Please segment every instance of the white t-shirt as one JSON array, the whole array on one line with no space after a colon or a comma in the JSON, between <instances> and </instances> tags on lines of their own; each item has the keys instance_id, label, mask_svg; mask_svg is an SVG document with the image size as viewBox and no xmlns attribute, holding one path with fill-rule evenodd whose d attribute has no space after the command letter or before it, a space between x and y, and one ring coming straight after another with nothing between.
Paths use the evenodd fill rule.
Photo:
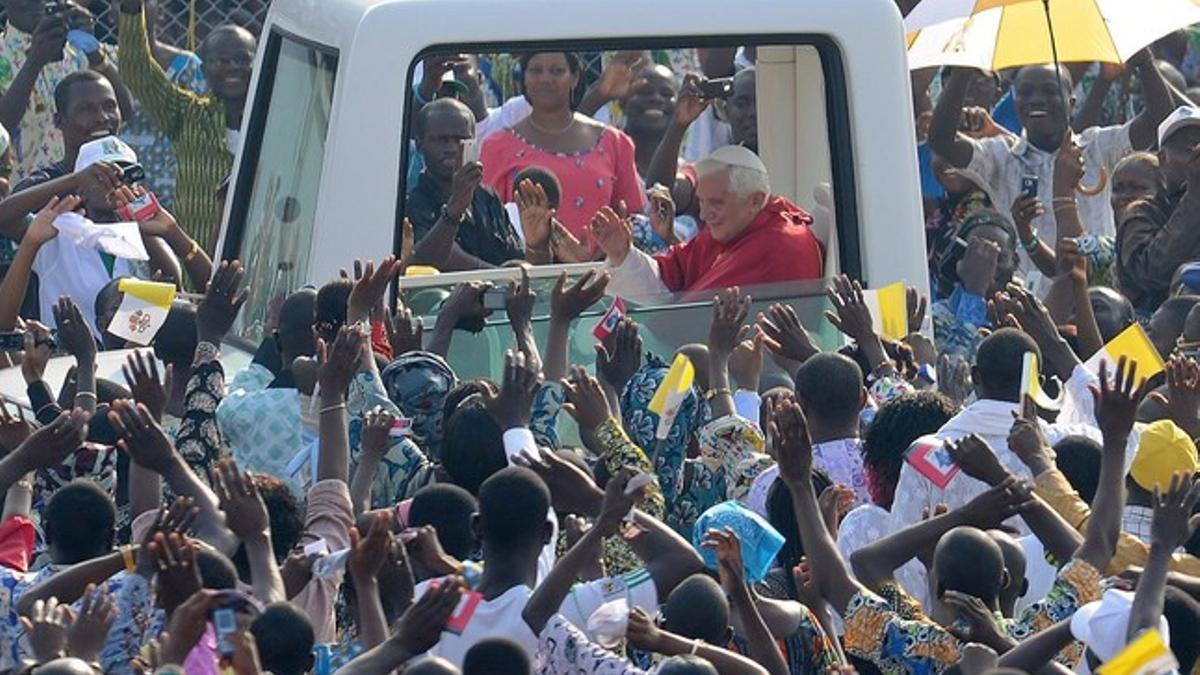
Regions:
<instances>
[{"instance_id":1,"label":"white t-shirt","mask_svg":"<svg viewBox=\"0 0 1200 675\"><path fill-rule=\"evenodd\" d=\"M74 245L63 237L57 237L42 245L35 258L32 269L39 277L39 304L42 323L52 328L57 328L52 311L59 297L68 296L77 304L83 317L95 336L99 338L101 334L96 326L95 301L99 291L114 278L134 275L134 270L130 261L122 258L115 258L111 274L105 265L99 251Z\"/></svg>"},{"instance_id":2,"label":"white t-shirt","mask_svg":"<svg viewBox=\"0 0 1200 675\"><path fill-rule=\"evenodd\" d=\"M440 640L428 653L448 660L461 667L467 651L478 642L490 638L505 638L522 645L533 660L538 652L538 639L524 620L522 614L533 592L528 586L515 586L493 600L478 602L461 634L443 630ZM652 614L657 611L659 603L656 587L649 572L643 568L617 577L611 577L575 586L563 602L559 613L587 634L587 620L601 605L623 597L630 608L640 607ZM428 589L432 581L424 581L414 588L414 598L420 599Z\"/></svg>"}]
</instances>

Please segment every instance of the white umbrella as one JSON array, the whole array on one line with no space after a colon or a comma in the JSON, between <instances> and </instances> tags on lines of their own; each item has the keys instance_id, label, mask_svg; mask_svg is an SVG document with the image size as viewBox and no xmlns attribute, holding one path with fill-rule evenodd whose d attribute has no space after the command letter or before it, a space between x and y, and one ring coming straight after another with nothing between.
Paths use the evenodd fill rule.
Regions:
<instances>
[{"instance_id":1,"label":"white umbrella","mask_svg":"<svg viewBox=\"0 0 1200 675\"><path fill-rule=\"evenodd\" d=\"M1063 61L1123 63L1139 51L1165 35L1200 21L1200 4L1193 0L1010 0L1005 5L1003 0L922 0L906 20L909 64L911 69L947 65L965 66L994 71L1025 65ZM982 6L982 12L964 14Z\"/></svg>"}]
</instances>

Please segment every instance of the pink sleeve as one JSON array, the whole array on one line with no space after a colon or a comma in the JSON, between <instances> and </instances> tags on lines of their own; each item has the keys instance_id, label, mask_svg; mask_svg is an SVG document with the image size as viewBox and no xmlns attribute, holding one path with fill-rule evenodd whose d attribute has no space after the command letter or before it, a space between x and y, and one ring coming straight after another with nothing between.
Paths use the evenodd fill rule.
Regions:
<instances>
[{"instance_id":1,"label":"pink sleeve","mask_svg":"<svg viewBox=\"0 0 1200 675\"><path fill-rule=\"evenodd\" d=\"M646 203L644 185L637 169L635 158L636 151L634 142L627 134L609 126L605 131L613 139L609 144L613 154L615 182L611 205L615 208L620 201L624 201L630 213L640 212L644 210Z\"/></svg>"},{"instance_id":2,"label":"pink sleeve","mask_svg":"<svg viewBox=\"0 0 1200 675\"><path fill-rule=\"evenodd\" d=\"M305 534L306 544L315 536L324 539L330 552L346 549L350 546L349 529L354 523L353 509L348 488L345 482L338 480L324 480L315 484L308 492ZM336 642L336 621L334 611L342 574L335 574L331 578L323 579L315 577L291 600L312 618L316 643Z\"/></svg>"},{"instance_id":3,"label":"pink sleeve","mask_svg":"<svg viewBox=\"0 0 1200 675\"><path fill-rule=\"evenodd\" d=\"M484 142L480 150L480 161L483 166L483 184L493 189L503 202L509 202L513 200L512 171L505 157L511 155L509 147L513 139L512 132L506 131L490 135Z\"/></svg>"}]
</instances>

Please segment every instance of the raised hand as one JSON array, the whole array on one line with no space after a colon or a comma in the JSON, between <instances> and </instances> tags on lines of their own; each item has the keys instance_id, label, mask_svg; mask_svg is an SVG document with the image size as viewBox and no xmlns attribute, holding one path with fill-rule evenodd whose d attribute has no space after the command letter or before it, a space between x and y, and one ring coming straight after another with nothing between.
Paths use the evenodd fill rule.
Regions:
<instances>
[{"instance_id":1,"label":"raised hand","mask_svg":"<svg viewBox=\"0 0 1200 675\"><path fill-rule=\"evenodd\" d=\"M946 441L945 446L950 455L966 475L989 485L997 485L1006 479L1009 473L1001 463L990 445L979 434L971 434L957 442Z\"/></svg>"},{"instance_id":2,"label":"raised hand","mask_svg":"<svg viewBox=\"0 0 1200 675\"><path fill-rule=\"evenodd\" d=\"M118 400L113 403L107 416L119 438L117 444L119 449L126 453L138 465L162 475L166 474L177 460L178 456L172 443L160 425L155 421L148 408L142 404L134 404L127 400Z\"/></svg>"},{"instance_id":3,"label":"raised hand","mask_svg":"<svg viewBox=\"0 0 1200 675\"><path fill-rule=\"evenodd\" d=\"M705 533L701 546L715 552L719 565L719 574L722 586L727 594L739 593L745 584L745 575L740 540L732 528L727 527L722 530L710 529Z\"/></svg>"},{"instance_id":4,"label":"raised hand","mask_svg":"<svg viewBox=\"0 0 1200 675\"><path fill-rule=\"evenodd\" d=\"M1028 397L1023 397L1021 414L1014 413L1014 421L1007 438L1009 447L1030 470L1035 477L1054 466L1053 451L1045 437L1038 418L1036 404Z\"/></svg>"},{"instance_id":5,"label":"raised hand","mask_svg":"<svg viewBox=\"0 0 1200 675\"><path fill-rule=\"evenodd\" d=\"M841 483L828 486L818 495L818 505L827 528L832 536L836 537L838 525L842 519L853 507L857 498L853 489Z\"/></svg>"},{"instance_id":6,"label":"raised hand","mask_svg":"<svg viewBox=\"0 0 1200 675\"><path fill-rule=\"evenodd\" d=\"M365 349L368 343L365 335L354 326L342 326L331 348L325 349L323 343L319 344L319 368L318 381L322 395L345 395L351 382L357 373Z\"/></svg>"},{"instance_id":7,"label":"raised hand","mask_svg":"<svg viewBox=\"0 0 1200 675\"><path fill-rule=\"evenodd\" d=\"M521 277L519 282L509 282L505 304L510 324L514 331L530 330L532 325L532 315L537 296L535 292L531 289L527 266L523 264L520 268Z\"/></svg>"},{"instance_id":8,"label":"raised hand","mask_svg":"<svg viewBox=\"0 0 1200 675\"><path fill-rule=\"evenodd\" d=\"M709 331L708 344L710 354L722 355L728 358L737 346L742 335L741 329L748 315L751 304L750 296L741 296L738 286L726 289L713 298L713 316Z\"/></svg>"},{"instance_id":9,"label":"raised hand","mask_svg":"<svg viewBox=\"0 0 1200 675\"><path fill-rule=\"evenodd\" d=\"M0 446L6 452L10 452L18 447L27 440L32 433L32 425L26 420L22 406L16 405L16 414L9 413L8 402L0 401Z\"/></svg>"},{"instance_id":10,"label":"raised hand","mask_svg":"<svg viewBox=\"0 0 1200 675\"><path fill-rule=\"evenodd\" d=\"M508 429L528 426L532 416L532 402L538 384L539 374L535 364L530 364L523 352L515 352L511 349L506 351L504 373L499 395L488 403L488 409L502 429Z\"/></svg>"},{"instance_id":11,"label":"raised hand","mask_svg":"<svg viewBox=\"0 0 1200 675\"><path fill-rule=\"evenodd\" d=\"M566 322L573 321L603 298L608 284L611 280L611 276L608 272L598 273L594 270L589 270L568 287L566 271L561 274L553 287L551 297L551 320Z\"/></svg>"},{"instance_id":12,"label":"raised hand","mask_svg":"<svg viewBox=\"0 0 1200 675\"><path fill-rule=\"evenodd\" d=\"M230 458L220 461L211 471L211 481L221 509L226 515L226 525L241 541L262 540L270 534L270 523L268 511L256 485L249 474L240 471L235 461Z\"/></svg>"},{"instance_id":13,"label":"raised hand","mask_svg":"<svg viewBox=\"0 0 1200 675\"><path fill-rule=\"evenodd\" d=\"M385 327L394 358L406 353L423 349L424 322L422 318L413 314L412 310L400 303L395 311L388 310L385 319Z\"/></svg>"},{"instance_id":14,"label":"raised hand","mask_svg":"<svg viewBox=\"0 0 1200 675\"><path fill-rule=\"evenodd\" d=\"M668 188L660 184L656 184L646 192L650 203L649 212L649 221L654 231L663 242L669 246L677 242L674 229L674 224L676 212L676 206Z\"/></svg>"},{"instance_id":15,"label":"raised hand","mask_svg":"<svg viewBox=\"0 0 1200 675\"><path fill-rule=\"evenodd\" d=\"M60 215L74 211L81 206L82 200L80 196L71 195L62 198L55 196L36 215L27 229L22 242L28 241L33 244L41 245L57 237L58 231L53 222Z\"/></svg>"},{"instance_id":16,"label":"raised hand","mask_svg":"<svg viewBox=\"0 0 1200 675\"><path fill-rule=\"evenodd\" d=\"M626 316L619 323L605 344L596 344L597 356L596 370L598 375L617 392L622 392L629 381L641 366L643 343L640 336L637 322Z\"/></svg>"},{"instance_id":17,"label":"raised hand","mask_svg":"<svg viewBox=\"0 0 1200 675\"><path fill-rule=\"evenodd\" d=\"M220 344L231 328L241 308L249 297L246 289L239 290L245 273L242 264L238 261L222 261L215 271L213 279L208 283L204 299L200 303L196 313L197 333L199 341Z\"/></svg>"},{"instance_id":18,"label":"raised hand","mask_svg":"<svg viewBox=\"0 0 1200 675\"><path fill-rule=\"evenodd\" d=\"M757 323L764 336L764 344L777 355L800 364L820 352L801 323L795 309L786 304L776 303L770 306L765 313L758 313Z\"/></svg>"},{"instance_id":19,"label":"raised hand","mask_svg":"<svg viewBox=\"0 0 1200 675\"><path fill-rule=\"evenodd\" d=\"M448 577L441 580L436 587L430 586L423 596L407 609L397 622L393 634L389 641L396 641L406 653L414 656L426 652L440 641L442 629L457 606L466 585L460 577Z\"/></svg>"},{"instance_id":20,"label":"raised hand","mask_svg":"<svg viewBox=\"0 0 1200 675\"><path fill-rule=\"evenodd\" d=\"M72 620L69 606L58 602L57 598L51 597L46 600L36 600L29 617L20 617L21 624L28 636L30 648L38 662L43 664L64 656L67 642L67 632Z\"/></svg>"},{"instance_id":21,"label":"raised hand","mask_svg":"<svg viewBox=\"0 0 1200 675\"><path fill-rule=\"evenodd\" d=\"M593 261L593 255L590 247L582 242L563 225L557 218L553 218L551 224L551 241L553 245L554 261L558 263L581 263Z\"/></svg>"},{"instance_id":22,"label":"raised hand","mask_svg":"<svg viewBox=\"0 0 1200 675\"><path fill-rule=\"evenodd\" d=\"M87 437L89 414L78 408L69 412L62 412L57 419L34 432L13 451L25 473L61 464L69 455L80 447Z\"/></svg>"},{"instance_id":23,"label":"raised hand","mask_svg":"<svg viewBox=\"0 0 1200 675\"><path fill-rule=\"evenodd\" d=\"M90 662L95 660L106 640L110 629L117 616L116 606L112 595L103 587L99 587L94 584L89 584L81 601L81 608L68 630L67 635L68 652L74 657Z\"/></svg>"},{"instance_id":24,"label":"raised hand","mask_svg":"<svg viewBox=\"0 0 1200 675\"><path fill-rule=\"evenodd\" d=\"M377 578L387 559L391 542L392 512L384 510L376 513L366 537L362 537L356 528L351 528L351 550L347 563L347 567L353 579L359 583L364 583L368 580Z\"/></svg>"},{"instance_id":25,"label":"raised hand","mask_svg":"<svg viewBox=\"0 0 1200 675\"><path fill-rule=\"evenodd\" d=\"M847 275L839 275L833 279L834 287L827 292L835 311L826 311L825 315L829 322L860 345L870 340L877 339L870 311L865 301L862 285L856 280L851 280Z\"/></svg>"},{"instance_id":26,"label":"raised hand","mask_svg":"<svg viewBox=\"0 0 1200 675\"><path fill-rule=\"evenodd\" d=\"M982 237L975 237L970 240L962 259L957 263L956 272L964 290L970 294L982 297L986 297L995 280L997 267L1001 251L998 244Z\"/></svg>"},{"instance_id":27,"label":"raised hand","mask_svg":"<svg viewBox=\"0 0 1200 675\"><path fill-rule=\"evenodd\" d=\"M906 307L908 318L908 330L914 333L920 330L924 322L928 305L928 296L920 292L916 287L908 286L906 289Z\"/></svg>"},{"instance_id":28,"label":"raised hand","mask_svg":"<svg viewBox=\"0 0 1200 675\"><path fill-rule=\"evenodd\" d=\"M998 526L1006 520L1021 513L1032 505L1034 500L1031 487L1014 476L1009 476L985 492L979 495L956 511L966 522L982 529L987 529Z\"/></svg>"},{"instance_id":29,"label":"raised hand","mask_svg":"<svg viewBox=\"0 0 1200 675\"><path fill-rule=\"evenodd\" d=\"M167 364L164 381L160 382L156 359L151 352L143 350L130 353L122 370L123 374L136 402L145 405L155 421L161 423L173 381L173 366Z\"/></svg>"},{"instance_id":30,"label":"raised hand","mask_svg":"<svg viewBox=\"0 0 1200 675\"><path fill-rule=\"evenodd\" d=\"M758 392L761 375L764 367L765 343L765 337L759 328L755 326L744 326L739 335L740 340L730 356L728 366L731 377L738 388L754 392Z\"/></svg>"},{"instance_id":31,"label":"raised hand","mask_svg":"<svg viewBox=\"0 0 1200 675\"><path fill-rule=\"evenodd\" d=\"M1137 407L1146 394L1146 380L1142 380L1136 388L1137 363L1121 357L1118 362L1114 380L1109 381L1109 363L1103 362L1100 369L1099 386L1091 386L1095 407L1096 418L1106 444L1119 445L1123 446L1132 430L1136 417Z\"/></svg>"},{"instance_id":32,"label":"raised hand","mask_svg":"<svg viewBox=\"0 0 1200 675\"><path fill-rule=\"evenodd\" d=\"M347 323L351 324L368 319L373 308L381 304L389 284L399 273L401 263L393 255L383 258L377 268L373 261L367 261L365 265L359 260L354 261L355 281L348 299L347 312Z\"/></svg>"},{"instance_id":33,"label":"raised hand","mask_svg":"<svg viewBox=\"0 0 1200 675\"><path fill-rule=\"evenodd\" d=\"M606 421L612 416L605 394L598 380L590 375L584 368L577 366L572 368L571 379L562 381L567 400L563 407L577 422L581 430L594 430Z\"/></svg>"},{"instance_id":34,"label":"raised hand","mask_svg":"<svg viewBox=\"0 0 1200 675\"><path fill-rule=\"evenodd\" d=\"M157 546L151 546L159 536L166 537L172 534L185 536L198 516L199 508L194 505L194 500L189 497L178 497L168 506L164 506L159 509L154 522L146 532L140 544L136 563L137 573L147 579L152 578L158 569L159 552Z\"/></svg>"},{"instance_id":35,"label":"raised hand","mask_svg":"<svg viewBox=\"0 0 1200 675\"><path fill-rule=\"evenodd\" d=\"M361 447L363 455L380 461L391 447L391 429L396 418L391 412L379 406L367 413L361 435Z\"/></svg>"},{"instance_id":36,"label":"raised hand","mask_svg":"<svg viewBox=\"0 0 1200 675\"><path fill-rule=\"evenodd\" d=\"M593 217L590 226L592 238L604 253L610 265L618 266L623 263L632 246L632 227L628 219L621 216L609 206L602 206Z\"/></svg>"},{"instance_id":37,"label":"raised hand","mask_svg":"<svg viewBox=\"0 0 1200 675\"><path fill-rule=\"evenodd\" d=\"M456 223L460 222L470 207L476 190L483 181L483 166L478 162L466 162L455 173L452 179L451 194L446 204L446 211L449 217Z\"/></svg>"},{"instance_id":38,"label":"raised hand","mask_svg":"<svg viewBox=\"0 0 1200 675\"><path fill-rule=\"evenodd\" d=\"M201 589L201 576L195 558L195 547L187 538L176 533L165 535L159 532L148 546L157 553L158 579L157 585L158 597L163 608L169 615L195 593Z\"/></svg>"},{"instance_id":39,"label":"raised hand","mask_svg":"<svg viewBox=\"0 0 1200 675\"><path fill-rule=\"evenodd\" d=\"M966 629L956 627L947 629L965 643L979 643L995 649L1006 650L1012 648L1013 642L1004 632L991 610L977 597L957 591L948 590L943 593L943 599L947 604L956 609L959 615L966 623Z\"/></svg>"},{"instance_id":40,"label":"raised hand","mask_svg":"<svg viewBox=\"0 0 1200 675\"><path fill-rule=\"evenodd\" d=\"M56 305L52 308L58 331L59 342L66 351L74 357L80 365L93 365L97 350L95 338L87 322L83 317L78 307L71 298L65 296L59 298Z\"/></svg>"},{"instance_id":41,"label":"raised hand","mask_svg":"<svg viewBox=\"0 0 1200 675\"><path fill-rule=\"evenodd\" d=\"M652 619L640 607L635 607L630 610L627 624L626 637L630 644L641 651L656 652L663 640L663 634Z\"/></svg>"},{"instance_id":42,"label":"raised hand","mask_svg":"<svg viewBox=\"0 0 1200 675\"><path fill-rule=\"evenodd\" d=\"M1161 546L1164 550L1173 551L1187 542L1200 524L1200 514L1194 514L1196 504L1200 499L1200 482L1185 472L1180 471L1173 475L1165 494L1157 484L1154 489L1154 513L1151 528L1151 538L1153 546Z\"/></svg>"},{"instance_id":43,"label":"raised hand","mask_svg":"<svg viewBox=\"0 0 1200 675\"><path fill-rule=\"evenodd\" d=\"M26 322L24 338L24 357L21 363L21 372L27 384L31 384L43 380L45 369L56 345L49 328L39 322L30 320Z\"/></svg>"},{"instance_id":44,"label":"raised hand","mask_svg":"<svg viewBox=\"0 0 1200 675\"><path fill-rule=\"evenodd\" d=\"M549 245L552 234L552 223L556 214L544 189L541 185L527 178L517 185L514 196L528 248L544 252Z\"/></svg>"},{"instance_id":45,"label":"raised hand","mask_svg":"<svg viewBox=\"0 0 1200 675\"><path fill-rule=\"evenodd\" d=\"M803 485L811 479L812 459L812 445L804 412L795 400L783 400L776 404L772 403L768 405L769 435L773 442L775 457L779 467L779 475L790 485Z\"/></svg>"},{"instance_id":46,"label":"raised hand","mask_svg":"<svg viewBox=\"0 0 1200 675\"><path fill-rule=\"evenodd\" d=\"M1166 376L1168 388L1168 396L1154 392L1148 395L1167 409L1171 419L1192 437L1200 436L1200 366L1194 359L1174 353L1166 362Z\"/></svg>"},{"instance_id":47,"label":"raised hand","mask_svg":"<svg viewBox=\"0 0 1200 675\"><path fill-rule=\"evenodd\" d=\"M673 121L676 125L684 129L688 127L713 103L713 99L707 99L702 97L698 86L701 80L700 76L690 72L685 77L677 97Z\"/></svg>"},{"instance_id":48,"label":"raised hand","mask_svg":"<svg viewBox=\"0 0 1200 675\"><path fill-rule=\"evenodd\" d=\"M645 66L651 63L643 51L636 50L618 52L602 71L599 79L595 85L598 94L604 101L612 101L623 100L642 87L648 82L644 78L636 77Z\"/></svg>"}]
</instances>

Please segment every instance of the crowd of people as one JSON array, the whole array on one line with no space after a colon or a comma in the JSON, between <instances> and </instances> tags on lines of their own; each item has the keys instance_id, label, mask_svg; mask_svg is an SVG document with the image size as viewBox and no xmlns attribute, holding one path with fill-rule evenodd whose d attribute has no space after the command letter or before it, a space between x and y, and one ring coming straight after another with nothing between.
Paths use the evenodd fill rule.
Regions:
<instances>
[{"instance_id":1,"label":"crowd of people","mask_svg":"<svg viewBox=\"0 0 1200 675\"><path fill-rule=\"evenodd\" d=\"M885 335L860 281L836 274L836 251L802 208L774 192L759 152L754 48L617 52L592 70L573 52L424 57L414 79L403 251L280 298L250 365L228 376L220 356L249 293L242 264L215 256L223 185L233 164L256 45L253 32L231 24L212 28L195 55L159 40L157 0L116 0L116 47L96 39L92 16L81 5L1 0L8 24L0 44L0 122L12 189L1 201L0 330L18 340L3 355L26 381L28 406L0 403L0 673L474 674L1090 673L1118 661L1134 640L1162 641L1156 672L1200 673L1200 236L1200 116L1188 84L1200 82L1200 33L1171 34L1127 64L1034 65L998 74L955 68L912 73L931 287L907 289L907 337ZM686 292L714 297L706 340L653 354L637 321L618 314L597 336L595 363L570 362L580 317L607 300ZM603 266L548 290L549 328L538 338L529 275L502 287L476 281L455 284L430 327L387 292L414 265L453 271L514 264L603 261ZM130 351L120 383L98 376L98 352L131 347L119 325L131 278L179 285L146 351ZM808 316L779 301L751 314L752 296L763 283L829 279L827 322L846 338L843 349L822 352ZM447 355L493 311L505 313L513 335L498 379L461 377ZM1149 337L1136 360L1108 347L1141 324ZM47 367L56 354L74 363L61 388Z\"/></svg>"}]
</instances>

